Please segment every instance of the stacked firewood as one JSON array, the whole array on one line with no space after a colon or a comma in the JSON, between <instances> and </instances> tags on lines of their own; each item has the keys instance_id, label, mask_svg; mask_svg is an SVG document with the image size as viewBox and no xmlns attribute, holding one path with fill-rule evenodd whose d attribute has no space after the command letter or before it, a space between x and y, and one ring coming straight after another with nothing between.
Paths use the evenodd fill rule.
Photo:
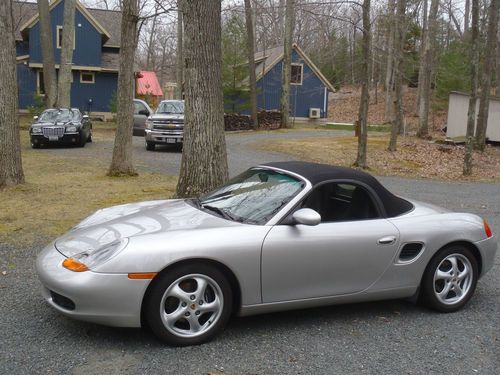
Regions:
<instances>
[{"instance_id":1,"label":"stacked firewood","mask_svg":"<svg viewBox=\"0 0 500 375\"><path fill-rule=\"evenodd\" d=\"M224 116L225 130L228 131L248 130L252 129L252 122L250 116L230 113L226 113ZM276 129L280 128L281 114L279 111L267 111L263 110L258 112L259 129Z\"/></svg>"}]
</instances>

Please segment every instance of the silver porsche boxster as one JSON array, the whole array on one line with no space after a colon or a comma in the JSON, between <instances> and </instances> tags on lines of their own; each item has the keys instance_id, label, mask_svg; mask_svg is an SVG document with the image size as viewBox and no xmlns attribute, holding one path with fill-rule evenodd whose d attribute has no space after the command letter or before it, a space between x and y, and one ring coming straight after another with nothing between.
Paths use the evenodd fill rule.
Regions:
<instances>
[{"instance_id":1,"label":"silver porsche boxster","mask_svg":"<svg viewBox=\"0 0 500 375\"><path fill-rule=\"evenodd\" d=\"M487 223L476 215L450 212L442 208L397 197L388 191L372 175L352 169L302 162L278 162L251 168L214 191L198 199L177 199L127 204L99 210L49 245L39 254L36 265L46 301L59 312L74 318L107 325L129 327L149 326L160 339L171 345L190 345L205 342L221 331L232 314L246 315L333 304L413 297L436 311L451 312L462 308L473 295L477 282L493 265L497 243Z\"/></svg>"}]
</instances>

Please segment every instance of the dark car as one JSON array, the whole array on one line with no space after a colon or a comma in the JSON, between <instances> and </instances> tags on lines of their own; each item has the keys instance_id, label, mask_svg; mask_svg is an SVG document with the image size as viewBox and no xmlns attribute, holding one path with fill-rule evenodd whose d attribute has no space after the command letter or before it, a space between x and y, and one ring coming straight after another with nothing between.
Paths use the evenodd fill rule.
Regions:
<instances>
[{"instance_id":1,"label":"dark car","mask_svg":"<svg viewBox=\"0 0 500 375\"><path fill-rule=\"evenodd\" d=\"M92 142L92 124L88 116L81 113L79 109L73 108L53 108L44 110L40 116L34 116L34 121L29 130L32 148L38 148L45 145L60 144L76 145L83 148L87 142Z\"/></svg>"},{"instance_id":2,"label":"dark car","mask_svg":"<svg viewBox=\"0 0 500 375\"><path fill-rule=\"evenodd\" d=\"M170 145L182 145L183 141L184 121L184 100L164 100L159 105L156 111L146 122L145 136L146 148L148 150L154 150L157 144Z\"/></svg>"},{"instance_id":3,"label":"dark car","mask_svg":"<svg viewBox=\"0 0 500 375\"><path fill-rule=\"evenodd\" d=\"M145 125L147 118L154 112L145 101L138 99L133 99L134 108L134 112L133 135L136 136L144 136L145 132Z\"/></svg>"}]
</instances>

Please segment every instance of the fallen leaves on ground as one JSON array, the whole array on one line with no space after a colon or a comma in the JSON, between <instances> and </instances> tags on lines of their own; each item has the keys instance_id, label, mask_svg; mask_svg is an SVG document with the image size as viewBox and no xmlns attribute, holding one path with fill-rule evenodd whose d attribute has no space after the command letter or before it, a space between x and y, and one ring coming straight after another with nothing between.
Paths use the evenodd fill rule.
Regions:
<instances>
[{"instance_id":1,"label":"fallen leaves on ground","mask_svg":"<svg viewBox=\"0 0 500 375\"><path fill-rule=\"evenodd\" d=\"M369 136L368 143L367 162L371 173L382 175L428 178L448 180L477 180L500 181L500 148L488 145L483 153L474 151L473 162L473 176L465 178L462 174L464 153L464 147L431 142L408 136L399 138L397 151L391 152L387 150L389 139L389 135ZM269 140L257 146L262 149L295 155L299 159L344 166L352 166L357 154L357 137L338 137L324 136L311 138L282 140Z\"/></svg>"}]
</instances>

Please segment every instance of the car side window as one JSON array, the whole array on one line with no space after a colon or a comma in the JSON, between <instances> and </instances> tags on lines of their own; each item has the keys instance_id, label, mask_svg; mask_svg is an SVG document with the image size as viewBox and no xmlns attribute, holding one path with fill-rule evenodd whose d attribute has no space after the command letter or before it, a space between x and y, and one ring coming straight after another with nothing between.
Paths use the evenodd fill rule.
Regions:
<instances>
[{"instance_id":1,"label":"car side window","mask_svg":"<svg viewBox=\"0 0 500 375\"><path fill-rule=\"evenodd\" d=\"M351 183L336 183L325 183L315 188L303 202L302 208L310 208L316 211L321 215L322 223L327 222L354 221L379 218L379 214L371 196L364 187Z\"/></svg>"},{"instance_id":2,"label":"car side window","mask_svg":"<svg viewBox=\"0 0 500 375\"><path fill-rule=\"evenodd\" d=\"M146 108L142 103L138 102L134 102L134 114L139 114L139 111L144 110L146 110Z\"/></svg>"}]
</instances>

